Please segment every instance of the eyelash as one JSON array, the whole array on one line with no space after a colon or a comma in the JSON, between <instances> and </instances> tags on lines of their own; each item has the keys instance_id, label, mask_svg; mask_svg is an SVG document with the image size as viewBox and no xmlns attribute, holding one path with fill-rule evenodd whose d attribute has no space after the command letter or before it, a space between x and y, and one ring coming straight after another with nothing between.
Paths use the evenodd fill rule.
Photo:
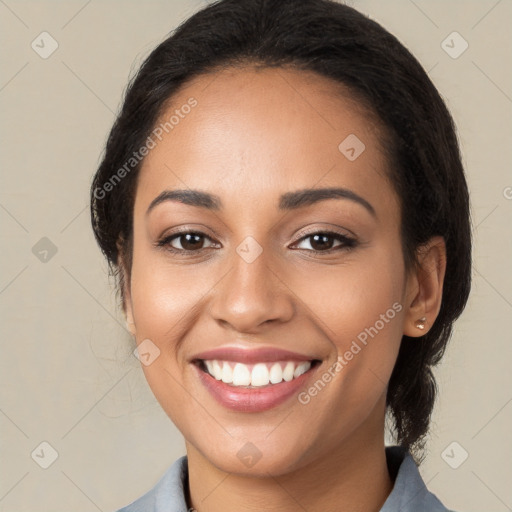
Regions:
<instances>
[{"instance_id":1,"label":"eyelash","mask_svg":"<svg viewBox=\"0 0 512 512\"><path fill-rule=\"evenodd\" d=\"M317 235L325 235L328 237L336 239L342 242L342 244L327 250L301 249L296 249L308 252L312 252L318 254L330 254L336 251L343 250L348 251L354 248L358 245L357 240L340 233L332 231L314 231L303 236L295 243L297 243ZM209 248L203 248L196 250L177 249L171 246L170 245L170 241L188 234L198 235L207 238L211 240L209 236L201 232L197 231L184 230L162 238L156 243L157 247L160 247L174 254L185 254L200 253Z\"/></svg>"}]
</instances>

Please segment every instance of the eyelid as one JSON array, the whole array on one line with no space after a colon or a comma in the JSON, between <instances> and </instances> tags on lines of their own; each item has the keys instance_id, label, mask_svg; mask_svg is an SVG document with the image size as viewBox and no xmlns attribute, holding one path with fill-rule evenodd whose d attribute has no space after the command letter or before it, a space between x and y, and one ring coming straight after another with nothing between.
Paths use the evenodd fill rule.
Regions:
<instances>
[{"instance_id":1,"label":"eyelid","mask_svg":"<svg viewBox=\"0 0 512 512\"><path fill-rule=\"evenodd\" d=\"M181 234L185 234L192 233L201 235L207 237L211 239L213 236L218 239L219 235L213 230L201 225L196 228L190 225L186 225L182 226L179 226L170 230L170 232L166 234L167 230L161 235L157 237L158 242L159 241L173 237ZM209 234L204 231L210 231L213 235Z\"/></svg>"},{"instance_id":2,"label":"eyelid","mask_svg":"<svg viewBox=\"0 0 512 512\"><path fill-rule=\"evenodd\" d=\"M335 234L347 238L351 238L357 240L358 238L353 232L345 228L340 228L335 225L324 228L315 227L311 228L305 228L299 231L297 242L306 236L315 234L319 233L330 234ZM342 229L345 231L343 233Z\"/></svg>"}]
</instances>

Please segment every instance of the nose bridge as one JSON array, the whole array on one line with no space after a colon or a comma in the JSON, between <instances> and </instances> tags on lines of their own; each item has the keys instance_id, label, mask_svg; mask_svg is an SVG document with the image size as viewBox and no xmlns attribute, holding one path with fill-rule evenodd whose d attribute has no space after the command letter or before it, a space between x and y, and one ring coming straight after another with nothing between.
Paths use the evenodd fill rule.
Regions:
<instances>
[{"instance_id":1,"label":"nose bridge","mask_svg":"<svg viewBox=\"0 0 512 512\"><path fill-rule=\"evenodd\" d=\"M246 331L253 329L270 320L288 320L293 313L293 306L290 295L278 276L273 264L275 259L271 257L269 249L265 249L253 236L247 236L234 250L231 255L229 264L231 269L226 278L220 282L221 292L215 295L211 311L216 320L228 322L237 330Z\"/></svg>"}]
</instances>

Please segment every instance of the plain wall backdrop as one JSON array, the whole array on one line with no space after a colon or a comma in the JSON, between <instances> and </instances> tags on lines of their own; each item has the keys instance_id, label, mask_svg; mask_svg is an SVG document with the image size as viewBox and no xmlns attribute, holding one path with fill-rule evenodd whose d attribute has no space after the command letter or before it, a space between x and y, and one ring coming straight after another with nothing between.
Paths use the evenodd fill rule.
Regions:
<instances>
[{"instance_id":1,"label":"plain wall backdrop","mask_svg":"<svg viewBox=\"0 0 512 512\"><path fill-rule=\"evenodd\" d=\"M177 457L185 453L183 440L150 391L132 347L103 258L93 238L89 216L89 186L129 77L151 50L181 21L206 3L198 0L106 1L1 1L0 5L1 61L0 89L1 127L1 160L0 219L2 246L0 277L1 336L0 379L0 512L109 511L131 502L149 490ZM512 380L511 376L512 240L511 110L512 0L477 0L365 0L348 2L393 32L418 58L448 104L457 125L471 195L474 236L473 288L468 306L457 323L443 362L436 370L440 393L436 406L422 474L428 486L448 507L463 512L512 510L511 459Z\"/></svg>"}]
</instances>

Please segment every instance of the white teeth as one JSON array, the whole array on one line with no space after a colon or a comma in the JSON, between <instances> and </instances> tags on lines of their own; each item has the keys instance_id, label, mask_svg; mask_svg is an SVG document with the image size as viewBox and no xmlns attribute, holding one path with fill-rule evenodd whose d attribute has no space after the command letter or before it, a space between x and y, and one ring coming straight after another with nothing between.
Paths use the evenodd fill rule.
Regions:
<instances>
[{"instance_id":1,"label":"white teeth","mask_svg":"<svg viewBox=\"0 0 512 512\"><path fill-rule=\"evenodd\" d=\"M251 386L263 386L269 384L269 371L265 363L257 363L253 368L251 376Z\"/></svg>"},{"instance_id":2,"label":"white teeth","mask_svg":"<svg viewBox=\"0 0 512 512\"><path fill-rule=\"evenodd\" d=\"M311 365L311 361L296 363L292 362L258 363L254 365L246 365L242 363L234 363L225 361L211 360L204 360L208 373L216 379L234 386L249 386L258 387L281 383L283 380L288 382L300 376L310 369Z\"/></svg>"},{"instance_id":3,"label":"white teeth","mask_svg":"<svg viewBox=\"0 0 512 512\"><path fill-rule=\"evenodd\" d=\"M230 365L226 362L224 362L222 366L222 378L221 380L225 383L231 383L233 380L233 371Z\"/></svg>"},{"instance_id":4,"label":"white teeth","mask_svg":"<svg viewBox=\"0 0 512 512\"><path fill-rule=\"evenodd\" d=\"M214 376L213 365L213 361L207 360L204 361L204 362L207 368L208 373L213 376Z\"/></svg>"},{"instance_id":5,"label":"white teeth","mask_svg":"<svg viewBox=\"0 0 512 512\"><path fill-rule=\"evenodd\" d=\"M212 371L213 375L217 380L221 380L222 378L222 369L218 361L214 360L213 362L213 366Z\"/></svg>"},{"instance_id":6,"label":"white teeth","mask_svg":"<svg viewBox=\"0 0 512 512\"><path fill-rule=\"evenodd\" d=\"M232 381L233 385L238 386L249 386L251 382L251 375L247 366L241 363L236 363L233 372L233 377Z\"/></svg>"},{"instance_id":7,"label":"white teeth","mask_svg":"<svg viewBox=\"0 0 512 512\"><path fill-rule=\"evenodd\" d=\"M294 370L295 366L292 362L288 362L284 369L283 374L283 379L288 382L292 380L294 376Z\"/></svg>"},{"instance_id":8,"label":"white teeth","mask_svg":"<svg viewBox=\"0 0 512 512\"><path fill-rule=\"evenodd\" d=\"M296 378L303 374L304 373L309 369L311 365L310 362L304 362L306 363L302 363L297 366L293 374L294 378Z\"/></svg>"},{"instance_id":9,"label":"white teeth","mask_svg":"<svg viewBox=\"0 0 512 512\"><path fill-rule=\"evenodd\" d=\"M280 383L283 379L283 371L280 364L276 363L271 367L269 375L269 379L272 384Z\"/></svg>"}]
</instances>

